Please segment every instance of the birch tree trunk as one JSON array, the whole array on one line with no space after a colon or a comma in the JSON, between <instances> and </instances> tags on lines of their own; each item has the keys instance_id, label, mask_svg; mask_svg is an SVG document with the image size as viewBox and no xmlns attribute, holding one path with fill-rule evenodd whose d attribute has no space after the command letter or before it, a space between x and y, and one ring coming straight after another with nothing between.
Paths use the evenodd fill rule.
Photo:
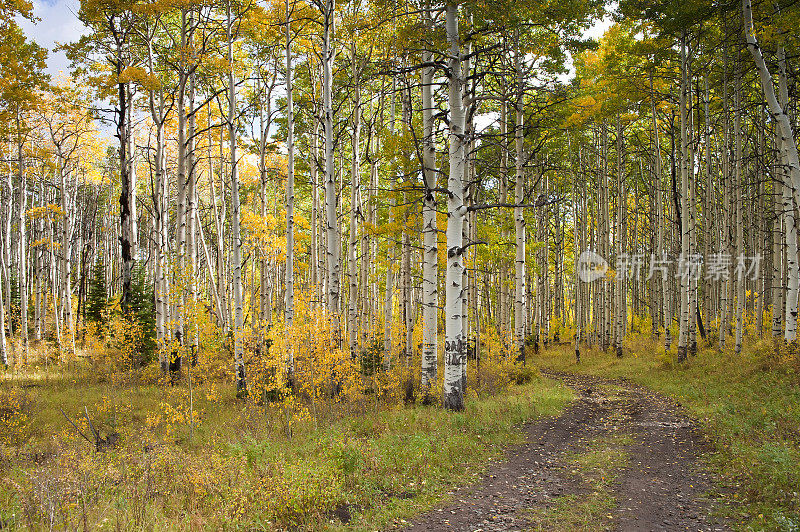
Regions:
<instances>
[{"instance_id":1,"label":"birch tree trunk","mask_svg":"<svg viewBox=\"0 0 800 532\"><path fill-rule=\"evenodd\" d=\"M325 165L324 169L325 189L327 257L327 307L332 319L333 328L338 339L340 305L341 265L341 243L339 238L338 224L336 179L335 174L332 87L332 70L335 57L333 42L335 0L323 0L323 31L322 54L323 76L322 90L323 94L323 117Z\"/></svg>"},{"instance_id":2,"label":"birch tree trunk","mask_svg":"<svg viewBox=\"0 0 800 532\"><path fill-rule=\"evenodd\" d=\"M744 257L744 241L742 213L742 196L744 192L742 173L741 107L741 75L737 73L734 102L735 109L734 122L734 182L739 191L735 196L736 236L736 242L737 260L742 261ZM745 295L745 279L743 265L739 264L736 269L737 274L736 285L737 289L736 302L736 326L735 349L736 354L741 353L743 338Z\"/></svg>"},{"instance_id":3,"label":"birch tree trunk","mask_svg":"<svg viewBox=\"0 0 800 532\"><path fill-rule=\"evenodd\" d=\"M573 225L574 251L573 255L575 259L574 275L575 295L575 303L574 317L573 321L575 326L574 347L576 365L580 363L580 344L582 332L583 318L582 300L584 292L578 262L579 253L582 253L583 246L581 240L583 225L579 219L583 211L577 176L575 169L574 161L570 160L571 171L573 183ZM578 157L579 160L578 165L580 169L580 151ZM570 158L572 152L570 146Z\"/></svg>"},{"instance_id":4,"label":"birch tree trunk","mask_svg":"<svg viewBox=\"0 0 800 532\"><path fill-rule=\"evenodd\" d=\"M59 182L61 190L62 227L61 240L62 261L61 276L61 281L64 295L63 298L63 303L65 310L65 319L69 332L68 352L71 356L75 354L75 333L72 309L71 292L71 270L70 266L71 246L70 223L70 207L68 203L69 193L67 185L66 166L66 162L63 156L59 153L57 159Z\"/></svg>"},{"instance_id":5,"label":"birch tree trunk","mask_svg":"<svg viewBox=\"0 0 800 532\"><path fill-rule=\"evenodd\" d=\"M351 200L350 209L348 253L348 276L349 280L347 325L348 341L351 357L355 358L357 354L358 342L358 268L357 259L359 247L358 224L359 219L362 215L361 209L360 178L360 157L359 148L361 124L360 107L360 93L355 42L351 46L351 57L353 81L355 87L353 101L353 117L351 183Z\"/></svg>"},{"instance_id":6,"label":"birch tree trunk","mask_svg":"<svg viewBox=\"0 0 800 532\"><path fill-rule=\"evenodd\" d=\"M27 270L27 261L26 257L27 243L27 187L24 160L21 113L17 107L16 116L17 140L17 165L19 184L18 215L18 279L20 295L20 326L23 343L23 364L27 365L29 352L28 311Z\"/></svg>"},{"instance_id":7,"label":"birch tree trunk","mask_svg":"<svg viewBox=\"0 0 800 532\"><path fill-rule=\"evenodd\" d=\"M423 297L423 317L421 369L421 391L423 404L430 404L433 400L431 390L436 378L438 362L438 254L437 207L433 190L436 186L437 173L434 141L433 98L432 94L434 70L433 66L426 66L422 68L421 78L423 129L422 149L423 161L423 170L422 175L424 188L423 211ZM430 3L426 1L426 6L423 16L427 27L433 26L430 16ZM423 54L423 64L432 64L432 53L427 49Z\"/></svg>"},{"instance_id":8,"label":"birch tree trunk","mask_svg":"<svg viewBox=\"0 0 800 532\"><path fill-rule=\"evenodd\" d=\"M385 286L384 311L384 366L388 370L391 364L393 347L393 334L392 330L393 312L394 270L394 262L395 248L392 237L387 240L387 266ZM390 227L394 224L396 200L394 194L396 183L396 175L395 162L394 159L391 163L390 175L388 221ZM395 105L395 83L393 79L390 113L390 134L393 139L395 135L396 114Z\"/></svg>"},{"instance_id":9,"label":"birch tree trunk","mask_svg":"<svg viewBox=\"0 0 800 532\"><path fill-rule=\"evenodd\" d=\"M156 133L156 140L153 163L154 173L153 191L155 235L155 262L154 267L155 293L156 335L159 363L163 374L167 371L166 337L167 305L168 292L166 288L167 252L168 247L167 238L167 190L168 185L165 173L165 139L164 134L165 112L165 104L164 91L160 88L157 94L153 91L149 91L149 106ZM155 72L153 61L152 41L148 41L148 68L150 73Z\"/></svg>"},{"instance_id":10,"label":"birch tree trunk","mask_svg":"<svg viewBox=\"0 0 800 532\"><path fill-rule=\"evenodd\" d=\"M782 107L776 96L772 78L762 54L757 40L753 32L753 21L751 0L742 0L745 35L748 48L752 55L759 74L761 86L771 115L777 125L777 132L783 163L787 170L788 178L784 183L784 213L786 226L788 275L786 301L786 322L784 338L788 342L796 342L797 326L797 315L798 289L800 285L800 267L797 255L797 230L795 216L795 209L800 203L800 159L791 122L786 108ZM785 73L781 73L781 93L785 82ZM787 205L787 196L791 198L791 205Z\"/></svg>"},{"instance_id":11,"label":"birch tree trunk","mask_svg":"<svg viewBox=\"0 0 800 532\"><path fill-rule=\"evenodd\" d=\"M285 30L286 80L287 154L286 209L286 242L285 319L285 329L289 335L294 334L293 324L294 312L294 179L294 122L292 63L289 0L286 0L286 26ZM294 367L294 351L290 348L287 354L287 370L289 382L293 383Z\"/></svg>"},{"instance_id":12,"label":"birch tree trunk","mask_svg":"<svg viewBox=\"0 0 800 532\"><path fill-rule=\"evenodd\" d=\"M517 360L524 364L526 360L525 351L525 341L527 310L526 263L526 227L523 208L524 196L524 95L522 64L522 54L519 43L519 31L515 29L515 56L516 90L514 135L515 141L515 195L514 199L515 237L515 290L514 313L514 331L517 354Z\"/></svg>"},{"instance_id":13,"label":"birch tree trunk","mask_svg":"<svg viewBox=\"0 0 800 532\"><path fill-rule=\"evenodd\" d=\"M313 117L313 129L311 135L310 183L312 190L311 231L311 282L315 290L315 305L320 304L322 296L321 289L322 281L320 273L320 263L319 240L318 240L320 220L319 185L318 180L318 121L316 116Z\"/></svg>"},{"instance_id":14,"label":"birch tree trunk","mask_svg":"<svg viewBox=\"0 0 800 532\"><path fill-rule=\"evenodd\" d=\"M447 260L445 304L445 372L443 388L443 396L444 407L449 410L459 411L464 409L462 370L462 360L465 354L461 305L463 276L463 221L466 211L463 201L464 145L464 113L462 95L461 51L458 28L458 5L448 3L446 7L446 32L449 49L447 70L449 90L449 156L450 160L448 182L448 222L446 231L447 251Z\"/></svg>"},{"instance_id":15,"label":"birch tree trunk","mask_svg":"<svg viewBox=\"0 0 800 532\"><path fill-rule=\"evenodd\" d=\"M5 305L9 313L11 312L12 303L11 284L11 271L13 267L13 259L12 232L11 232L15 201L13 200L14 196L14 191L12 175L13 173L9 167L6 181L8 192L5 203L8 208L4 223L4 231L3 248L2 252L4 257L5 277L3 287L3 296L5 299ZM9 319L8 326L10 335L14 335L14 327L13 320ZM11 146L9 146L9 154L11 154Z\"/></svg>"},{"instance_id":16,"label":"birch tree trunk","mask_svg":"<svg viewBox=\"0 0 800 532\"><path fill-rule=\"evenodd\" d=\"M5 312L4 297L0 293L0 362L4 367L8 367L9 363L8 351L6 338L5 317ZM6 267L5 255L0 249L0 287L3 287L4 278L8 275Z\"/></svg>"},{"instance_id":17,"label":"birch tree trunk","mask_svg":"<svg viewBox=\"0 0 800 532\"><path fill-rule=\"evenodd\" d=\"M680 128L680 163L681 185L680 210L681 214L681 258L684 262L684 271L679 271L679 279L680 313L678 347L677 357L679 362L686 360L689 329L689 273L687 268L690 252L689 207L689 183L687 153L688 147L687 128L686 95L687 80L686 65L687 61L686 52L686 32L684 31L681 38L681 63Z\"/></svg>"},{"instance_id":18,"label":"birch tree trunk","mask_svg":"<svg viewBox=\"0 0 800 532\"><path fill-rule=\"evenodd\" d=\"M626 235L623 226L624 213L627 206L625 205L624 176L623 145L623 131L620 114L618 115L616 132L617 138L617 195L616 238L616 255L619 261L623 254ZM628 273L625 268L624 271L617 271L616 278L616 289L614 347L616 356L620 359L623 355L622 342L624 334L625 318L624 320L625 306L624 290L625 286L625 278Z\"/></svg>"},{"instance_id":19,"label":"birch tree trunk","mask_svg":"<svg viewBox=\"0 0 800 532\"><path fill-rule=\"evenodd\" d=\"M239 191L237 148L237 124L236 89L234 71L233 44L233 21L230 0L227 4L227 55L229 71L228 76L228 111L227 122L229 138L231 194L232 213L231 218L233 246L232 256L234 313L233 348L237 396L247 396L246 376L243 355L242 337L243 327L243 292L241 254L242 241L240 223L241 211Z\"/></svg>"},{"instance_id":20,"label":"birch tree trunk","mask_svg":"<svg viewBox=\"0 0 800 532\"><path fill-rule=\"evenodd\" d=\"M662 169L661 150L657 120L656 109L653 87L653 76L651 70L649 77L651 104L651 113L655 155L655 174L654 185L656 190L657 228L657 248L658 260L663 260L665 256L664 241L664 230L666 215L662 192ZM659 278L662 297L662 308L664 320L664 344L665 354L670 351L672 340L670 327L672 319L669 309L669 286L668 271L662 270Z\"/></svg>"},{"instance_id":21,"label":"birch tree trunk","mask_svg":"<svg viewBox=\"0 0 800 532\"><path fill-rule=\"evenodd\" d=\"M191 304L189 315L189 332L191 336L189 361L190 367L196 366L199 346L198 315L198 294L197 279L198 271L197 236L198 215L197 206L197 175L195 167L195 136L196 126L195 103L196 91L194 70L189 74L188 97L186 167L187 175L187 216L186 239L189 280L189 289ZM190 16L190 26L194 17Z\"/></svg>"}]
</instances>

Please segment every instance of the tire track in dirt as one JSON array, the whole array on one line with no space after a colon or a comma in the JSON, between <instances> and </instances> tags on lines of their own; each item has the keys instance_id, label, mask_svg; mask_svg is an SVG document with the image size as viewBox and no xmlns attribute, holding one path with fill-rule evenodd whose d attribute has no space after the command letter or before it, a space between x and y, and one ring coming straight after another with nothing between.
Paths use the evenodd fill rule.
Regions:
<instances>
[{"instance_id":1,"label":"tire track in dirt","mask_svg":"<svg viewBox=\"0 0 800 532\"><path fill-rule=\"evenodd\" d=\"M505 460L492 465L482 479L473 486L450 493L452 500L448 506L432 510L416 518L406 529L410 531L435 531L504 532L534 530L705 531L729 531L725 523L716 523L709 515L710 501L702 496L711 486L711 480L697 459L710 450L710 445L694 421L685 415L674 401L630 382L569 374L546 373L548 377L560 380L576 392L576 400L558 417L541 420L525 426L526 442L509 449ZM574 457L587 455L615 438L624 442L618 455L628 457L607 486L608 508L587 506L585 523L575 523L574 517L581 518L582 504L596 499L603 490L575 469ZM573 520L559 518L563 512L571 513ZM605 449L609 456L617 449Z\"/></svg>"}]
</instances>

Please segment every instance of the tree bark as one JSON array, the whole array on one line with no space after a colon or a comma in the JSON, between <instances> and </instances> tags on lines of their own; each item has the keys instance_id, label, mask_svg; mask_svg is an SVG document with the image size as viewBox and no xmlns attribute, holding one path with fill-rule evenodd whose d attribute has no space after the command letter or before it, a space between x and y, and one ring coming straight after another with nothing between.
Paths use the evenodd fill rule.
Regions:
<instances>
[{"instance_id":1,"label":"tree bark","mask_svg":"<svg viewBox=\"0 0 800 532\"><path fill-rule=\"evenodd\" d=\"M458 28L458 5L448 3L446 7L446 31L449 48L447 72L449 89L449 157L450 161L448 181L448 222L446 231L447 247L447 260L445 306L445 372L443 390L444 407L449 410L459 411L464 409L462 370L462 360L465 354L461 305L463 276L463 220L466 210L463 202L464 144L464 113L462 95L461 49Z\"/></svg>"}]
</instances>

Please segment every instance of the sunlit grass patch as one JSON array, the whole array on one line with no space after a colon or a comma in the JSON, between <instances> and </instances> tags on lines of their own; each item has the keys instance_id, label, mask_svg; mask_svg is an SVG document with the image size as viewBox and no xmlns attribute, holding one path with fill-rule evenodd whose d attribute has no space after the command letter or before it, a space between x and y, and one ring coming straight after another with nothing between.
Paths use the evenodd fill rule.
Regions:
<instances>
[{"instance_id":1,"label":"sunlit grass patch","mask_svg":"<svg viewBox=\"0 0 800 532\"><path fill-rule=\"evenodd\" d=\"M189 394L184 382L176 386L124 386L59 379L37 379L36 386L23 387L21 382L3 382L8 389L21 390L32 407L27 409L26 431L17 442L4 444L0 469L6 481L0 484L0 520L18 528L69 527L176 530L217 529L338 529L372 530L388 527L440 502L451 490L475 481L492 460L501 458L508 445L523 440L522 422L559 413L572 397L570 390L554 381L534 376L530 382L493 396L470 396L464 412L450 414L439 407L395 404L358 410L346 405L330 405L315 418L300 418L289 435L272 406L237 400L232 386L209 383L193 389L195 424L190 428L183 409ZM100 432L119 431L120 444L100 454L76 433L62 414L61 409L88 435L84 411Z\"/></svg>"}]
</instances>

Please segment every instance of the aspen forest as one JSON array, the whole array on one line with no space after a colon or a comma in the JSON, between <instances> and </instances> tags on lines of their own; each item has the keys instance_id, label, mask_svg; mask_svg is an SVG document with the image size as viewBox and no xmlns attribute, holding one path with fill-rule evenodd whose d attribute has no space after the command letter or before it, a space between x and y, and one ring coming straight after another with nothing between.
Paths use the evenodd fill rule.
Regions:
<instances>
[{"instance_id":1,"label":"aspen forest","mask_svg":"<svg viewBox=\"0 0 800 532\"><path fill-rule=\"evenodd\" d=\"M0 0L0 530L415 530L419 531L800 530L800 222L799 5L785 0L443 0Z\"/></svg>"}]
</instances>

